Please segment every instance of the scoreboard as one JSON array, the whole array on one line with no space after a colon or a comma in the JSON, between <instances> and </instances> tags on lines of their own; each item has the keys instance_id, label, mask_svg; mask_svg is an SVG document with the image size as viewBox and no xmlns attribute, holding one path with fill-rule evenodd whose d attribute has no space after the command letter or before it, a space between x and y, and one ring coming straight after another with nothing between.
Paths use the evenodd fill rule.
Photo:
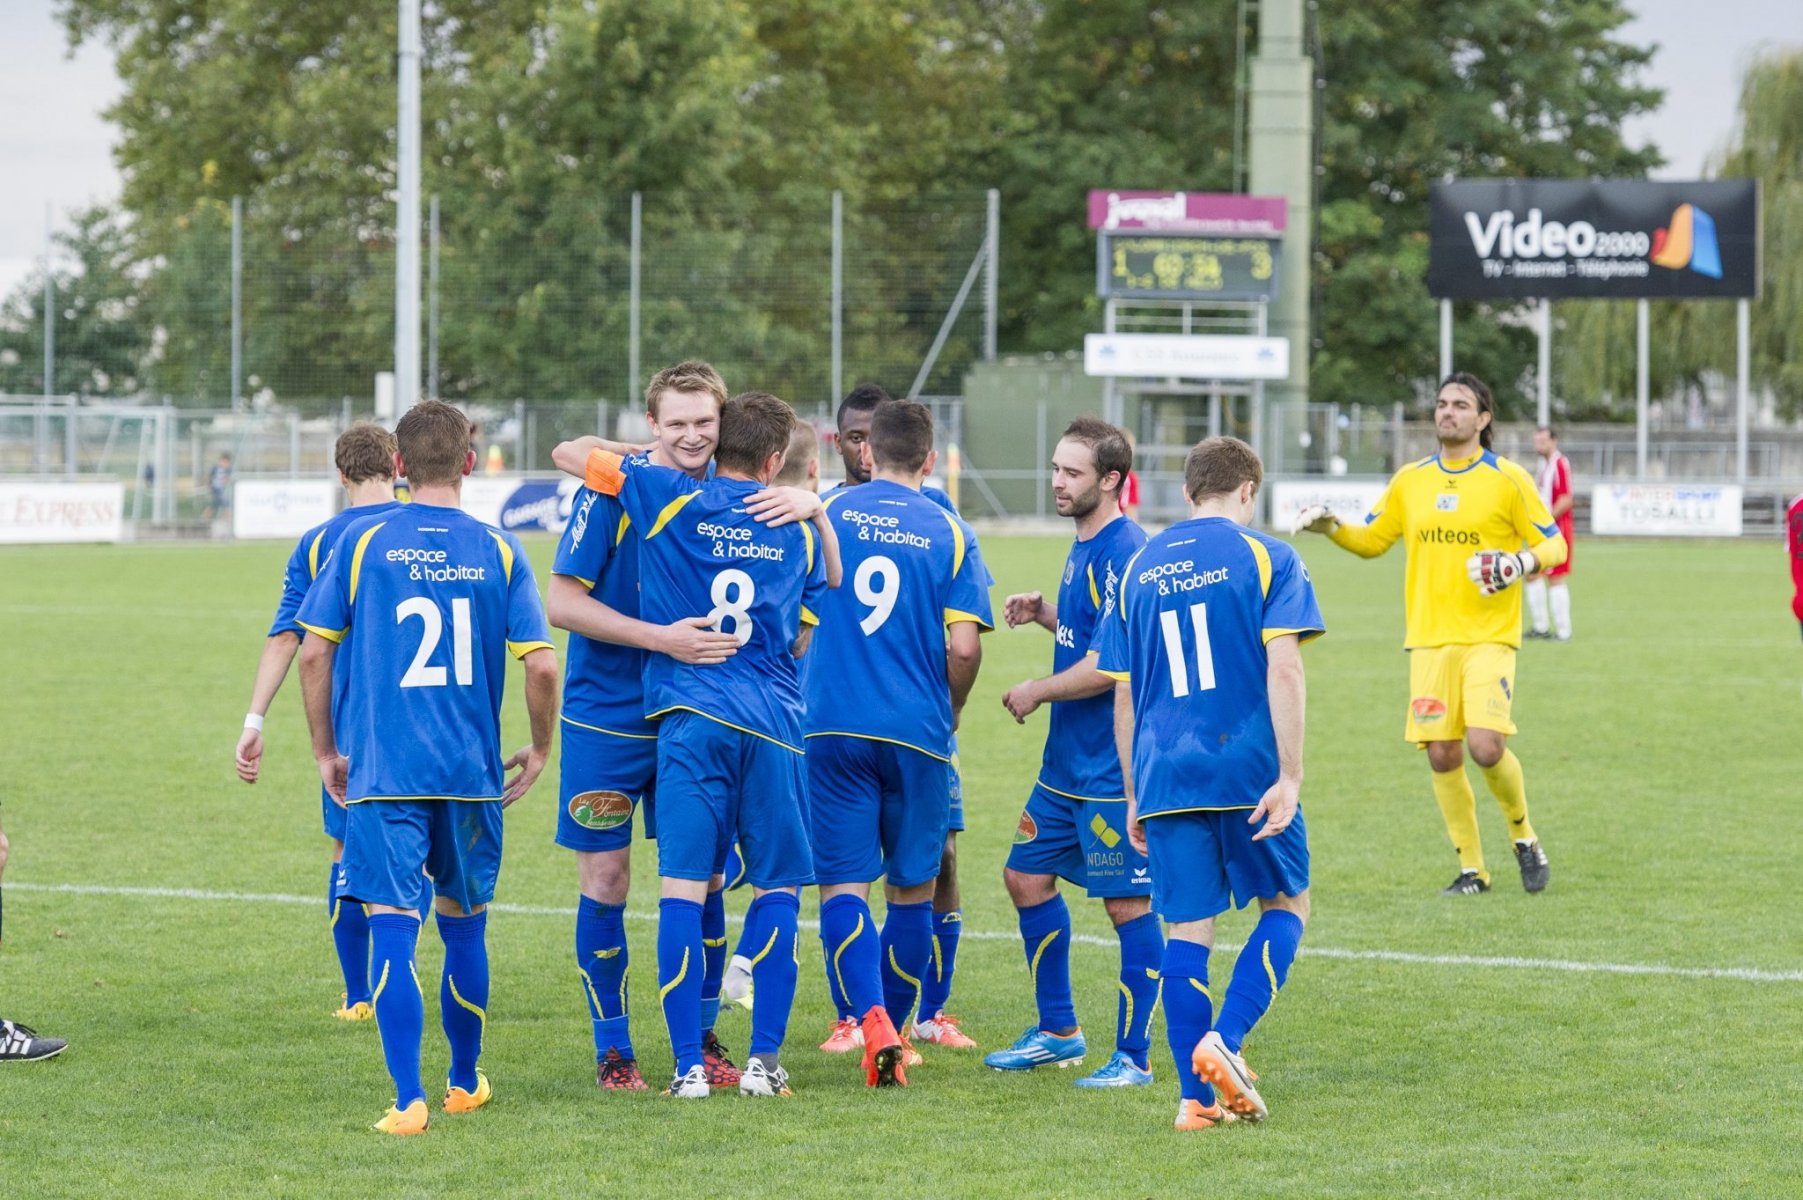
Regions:
<instances>
[{"instance_id":1,"label":"scoreboard","mask_svg":"<svg viewBox=\"0 0 1803 1200\"><path fill-rule=\"evenodd\" d=\"M1121 231L1101 233L1098 238L1097 295L1103 298L1247 301L1271 300L1277 293L1279 242L1274 238L1194 236Z\"/></svg>"}]
</instances>

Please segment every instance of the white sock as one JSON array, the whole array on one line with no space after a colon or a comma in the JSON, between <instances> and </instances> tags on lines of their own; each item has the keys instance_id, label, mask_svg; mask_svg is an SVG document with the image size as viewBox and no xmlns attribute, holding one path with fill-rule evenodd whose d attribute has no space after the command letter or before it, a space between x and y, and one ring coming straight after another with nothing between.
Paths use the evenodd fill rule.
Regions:
<instances>
[{"instance_id":1,"label":"white sock","mask_svg":"<svg viewBox=\"0 0 1803 1200\"><path fill-rule=\"evenodd\" d=\"M1569 638L1572 633L1570 596L1568 586L1562 584L1550 589L1550 600L1556 635L1562 639Z\"/></svg>"},{"instance_id":2,"label":"white sock","mask_svg":"<svg viewBox=\"0 0 1803 1200\"><path fill-rule=\"evenodd\" d=\"M1543 578L1530 581L1525 585L1525 594L1531 618L1533 632L1545 634L1548 630L1548 585Z\"/></svg>"}]
</instances>

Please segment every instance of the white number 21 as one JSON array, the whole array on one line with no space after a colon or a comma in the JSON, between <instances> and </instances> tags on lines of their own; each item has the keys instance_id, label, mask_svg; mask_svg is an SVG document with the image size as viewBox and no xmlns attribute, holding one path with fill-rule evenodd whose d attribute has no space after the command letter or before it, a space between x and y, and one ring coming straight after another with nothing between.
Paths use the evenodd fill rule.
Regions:
<instances>
[{"instance_id":1,"label":"white number 21","mask_svg":"<svg viewBox=\"0 0 1803 1200\"><path fill-rule=\"evenodd\" d=\"M1180 698L1190 695L1188 665L1184 660L1178 612L1168 610L1159 613L1173 696ZM1197 663L1197 692L1215 689L1216 681L1206 617L1206 604L1200 603L1190 606L1189 613L1196 643Z\"/></svg>"},{"instance_id":2,"label":"white number 21","mask_svg":"<svg viewBox=\"0 0 1803 1200\"><path fill-rule=\"evenodd\" d=\"M442 636L443 620L438 604L426 597L411 597L396 606L396 623L400 624L410 617L419 617L423 623L422 639L412 662L399 683L402 688L447 686L447 672L443 666L427 666ZM473 683L472 630L469 598L456 598L451 601L453 632L453 664L457 684L466 686Z\"/></svg>"}]
</instances>

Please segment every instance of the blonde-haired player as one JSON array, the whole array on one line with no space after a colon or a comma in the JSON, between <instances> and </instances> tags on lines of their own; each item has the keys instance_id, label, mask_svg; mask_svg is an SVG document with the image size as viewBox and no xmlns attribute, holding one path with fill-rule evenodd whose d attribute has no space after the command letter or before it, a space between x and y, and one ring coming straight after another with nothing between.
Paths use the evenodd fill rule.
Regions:
<instances>
[{"instance_id":1,"label":"blonde-haired player","mask_svg":"<svg viewBox=\"0 0 1803 1200\"><path fill-rule=\"evenodd\" d=\"M1474 793L1463 767L1462 739L1507 818L1524 888L1538 893L1549 881L1548 860L1530 823L1522 766L1505 742L1517 729L1511 719L1516 654L1521 638L1521 592L1512 586L1537 570L1552 569L1567 559L1568 547L1527 470L1491 452L1494 403L1489 388L1470 374L1455 373L1441 385L1434 412L1440 452L1397 472L1364 525L1344 524L1320 505L1299 513L1293 532L1318 532L1361 557L1378 557L1400 540L1407 540L1405 603L1411 698L1405 737L1426 749L1433 772L1434 790L1460 861L1460 874L1442 894L1469 895L1489 890L1490 878L1482 857Z\"/></svg>"}]
</instances>

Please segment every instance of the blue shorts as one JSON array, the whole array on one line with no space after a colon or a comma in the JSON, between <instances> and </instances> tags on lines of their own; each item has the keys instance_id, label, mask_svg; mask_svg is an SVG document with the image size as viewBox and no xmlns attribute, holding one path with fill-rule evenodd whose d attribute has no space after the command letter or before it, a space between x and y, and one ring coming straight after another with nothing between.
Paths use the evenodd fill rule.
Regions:
<instances>
[{"instance_id":1,"label":"blue shorts","mask_svg":"<svg viewBox=\"0 0 1803 1200\"><path fill-rule=\"evenodd\" d=\"M433 894L456 901L466 912L492 901L502 855L503 818L501 801L405 800L368 800L349 805L343 864L346 894L357 901L427 912Z\"/></svg>"},{"instance_id":2,"label":"blue shorts","mask_svg":"<svg viewBox=\"0 0 1803 1200\"><path fill-rule=\"evenodd\" d=\"M1199 811L1149 815L1144 821L1154 880L1153 910L1169 923L1208 919L1235 907L1244 907L1253 899L1297 895L1309 887L1309 849L1301 809L1284 832L1259 842L1252 839L1258 827L1248 823L1250 808L1221 811Z\"/></svg>"},{"instance_id":3,"label":"blue shorts","mask_svg":"<svg viewBox=\"0 0 1803 1200\"><path fill-rule=\"evenodd\" d=\"M955 736L952 740L949 766L950 780L949 788L950 796L950 809L949 832L962 832L966 828L962 790L961 768L957 743Z\"/></svg>"},{"instance_id":4,"label":"blue shorts","mask_svg":"<svg viewBox=\"0 0 1803 1200\"><path fill-rule=\"evenodd\" d=\"M786 888L813 883L813 866L806 817L805 756L768 739L682 709L663 717L658 739L659 876L704 881L723 870L735 837L744 860L746 881L760 889Z\"/></svg>"},{"instance_id":5,"label":"blue shorts","mask_svg":"<svg viewBox=\"0 0 1803 1200\"><path fill-rule=\"evenodd\" d=\"M321 792L323 828L327 836L341 842L345 841L347 822L347 809L338 805L322 784Z\"/></svg>"},{"instance_id":6,"label":"blue shorts","mask_svg":"<svg viewBox=\"0 0 1803 1200\"><path fill-rule=\"evenodd\" d=\"M627 737L563 720L558 814L555 844L579 852L601 852L628 848L632 839L632 819L635 809L643 813L644 838L655 839L654 794L657 771L657 741L655 737Z\"/></svg>"},{"instance_id":7,"label":"blue shorts","mask_svg":"<svg viewBox=\"0 0 1803 1200\"><path fill-rule=\"evenodd\" d=\"M911 747L861 737L829 735L809 738L807 756L809 809L816 881L822 885L871 882L886 875L889 886L907 888L930 882L938 876L948 829L950 764Z\"/></svg>"},{"instance_id":8,"label":"blue shorts","mask_svg":"<svg viewBox=\"0 0 1803 1200\"><path fill-rule=\"evenodd\" d=\"M1037 783L1023 811L1006 866L1021 873L1058 876L1085 889L1091 898L1114 898L1152 895L1153 887L1147 859L1132 848L1125 827L1126 801L1085 800L1053 791Z\"/></svg>"}]
</instances>

